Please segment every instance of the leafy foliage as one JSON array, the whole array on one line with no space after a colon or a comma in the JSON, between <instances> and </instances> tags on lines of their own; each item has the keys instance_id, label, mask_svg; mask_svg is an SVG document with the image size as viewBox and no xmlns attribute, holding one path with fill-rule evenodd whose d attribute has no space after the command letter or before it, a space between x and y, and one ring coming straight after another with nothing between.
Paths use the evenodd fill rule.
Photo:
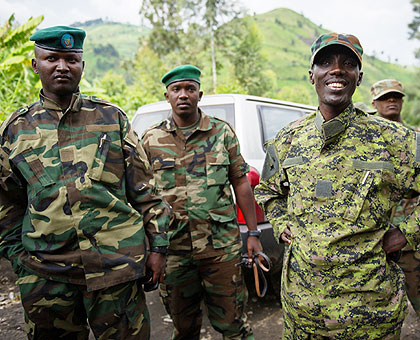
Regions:
<instances>
[{"instance_id":1,"label":"leafy foliage","mask_svg":"<svg viewBox=\"0 0 420 340\"><path fill-rule=\"evenodd\" d=\"M35 99L40 88L38 78L33 72L31 68L31 60L33 53L33 42L28 41L30 36L38 25L42 22L43 16L35 18L30 18L27 23L14 28L14 15L11 15L5 24L0 30L0 120L2 120L13 111L17 108L28 103L28 100Z\"/></svg>"}]
</instances>

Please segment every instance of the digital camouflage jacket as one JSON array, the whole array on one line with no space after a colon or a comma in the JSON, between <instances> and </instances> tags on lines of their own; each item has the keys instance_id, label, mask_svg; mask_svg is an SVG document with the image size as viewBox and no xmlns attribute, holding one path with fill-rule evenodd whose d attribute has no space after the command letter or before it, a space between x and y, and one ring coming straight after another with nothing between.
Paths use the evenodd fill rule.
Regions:
<instances>
[{"instance_id":1,"label":"digital camouflage jacket","mask_svg":"<svg viewBox=\"0 0 420 340\"><path fill-rule=\"evenodd\" d=\"M40 101L16 111L0 126L0 158L1 162L0 195L0 255L12 260L15 270L21 265L38 275L60 281L87 285L88 290L96 290L139 278L145 274L145 232L152 246L168 246L167 233L170 217L170 209L155 192L149 181L152 177L149 163L123 111L109 102L75 93L68 109L64 112L52 101L40 94Z\"/></svg>"},{"instance_id":2,"label":"digital camouflage jacket","mask_svg":"<svg viewBox=\"0 0 420 340\"><path fill-rule=\"evenodd\" d=\"M281 233L288 224L294 237L285 254L281 294L284 311L296 329L338 339L371 339L384 337L400 327L406 314L406 300L404 288L404 276L401 270L394 262L388 261L382 246L382 239L389 227L390 212L410 191L420 192L420 138L415 132L389 121L368 115L351 105L335 119L325 122L319 111L304 117L282 129L267 146L267 154L260 184L255 191L256 199L263 208L277 233ZM411 217L399 225L412 249L419 249L420 239L420 208L416 207Z\"/></svg>"},{"instance_id":3,"label":"digital camouflage jacket","mask_svg":"<svg viewBox=\"0 0 420 340\"><path fill-rule=\"evenodd\" d=\"M240 249L240 234L229 179L244 176L250 168L241 155L238 139L229 124L219 119L206 115L200 111L201 118L196 130L186 139L181 130L176 127L172 117L159 123L146 130L142 137L142 144L152 166L158 191L172 207L175 217L175 221L170 227L169 233L170 243L169 251L173 254L179 254L192 252L195 258L202 258L215 256Z\"/></svg>"}]
</instances>

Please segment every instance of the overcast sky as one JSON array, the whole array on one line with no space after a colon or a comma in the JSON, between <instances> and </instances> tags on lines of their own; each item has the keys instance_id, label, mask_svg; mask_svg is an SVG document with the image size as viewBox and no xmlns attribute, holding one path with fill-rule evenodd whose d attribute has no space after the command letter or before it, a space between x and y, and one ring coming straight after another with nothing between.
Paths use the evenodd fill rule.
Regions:
<instances>
[{"instance_id":1,"label":"overcast sky","mask_svg":"<svg viewBox=\"0 0 420 340\"><path fill-rule=\"evenodd\" d=\"M358 37L366 53L370 55L374 53L383 60L394 62L397 58L399 63L409 65L420 64L414 57L414 50L420 47L420 42L408 40L408 24L415 17L409 0L354 0L350 1L324 0L240 0L250 13L263 13L276 8L286 7L304 15L316 24L320 25L329 30L344 33L351 33ZM31 16L37 16L43 14L45 18L40 28L56 25L67 25L77 21L83 22L87 20L100 18L127 23L140 24L140 18L138 11L142 0L72 0L68 1L58 0L0 0L0 22L2 26L12 12L20 23L24 23Z\"/></svg>"}]
</instances>

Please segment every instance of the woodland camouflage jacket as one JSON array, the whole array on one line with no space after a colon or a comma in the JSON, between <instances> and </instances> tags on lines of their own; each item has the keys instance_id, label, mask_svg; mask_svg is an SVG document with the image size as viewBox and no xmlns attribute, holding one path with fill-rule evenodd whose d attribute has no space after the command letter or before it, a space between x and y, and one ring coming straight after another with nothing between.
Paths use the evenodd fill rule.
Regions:
<instances>
[{"instance_id":1,"label":"woodland camouflage jacket","mask_svg":"<svg viewBox=\"0 0 420 340\"><path fill-rule=\"evenodd\" d=\"M383 236L389 228L390 211L411 191L420 192L420 140L418 134L397 124L365 114L351 105L335 119L325 122L319 111L302 118L281 130L269 144L261 182L255 191L256 199L263 208L277 233L281 233L288 223L294 238L285 255L282 282L282 302L285 311L296 327L328 337L340 339L363 339L382 338L400 326L406 312L403 273L395 263L387 260L382 244ZM420 207L416 206L411 217L398 225L413 249L420 249Z\"/></svg>"},{"instance_id":2,"label":"woodland camouflage jacket","mask_svg":"<svg viewBox=\"0 0 420 340\"><path fill-rule=\"evenodd\" d=\"M241 155L238 139L229 124L219 119L201 113L201 119L195 131L186 139L171 117L146 130L142 138L142 144L152 166L159 194L163 196L172 207L175 217L175 222L170 227L169 235L170 241L169 251L174 254L180 254L193 251L194 257L199 258L215 256L240 248L240 236L229 179L244 176L248 171L249 167Z\"/></svg>"},{"instance_id":3,"label":"woodland camouflage jacket","mask_svg":"<svg viewBox=\"0 0 420 340\"><path fill-rule=\"evenodd\" d=\"M0 156L1 161L0 196L0 254L11 260L15 269L20 265L39 275L61 281L87 285L88 290L101 289L144 276L145 256L145 232L153 246L167 246L168 242L166 233L170 217L170 208L154 192L153 186L148 181L153 179L149 163L125 115L119 108L108 102L76 93L65 113L52 101L40 94L40 101L16 111L0 126L1 141Z\"/></svg>"}]
</instances>

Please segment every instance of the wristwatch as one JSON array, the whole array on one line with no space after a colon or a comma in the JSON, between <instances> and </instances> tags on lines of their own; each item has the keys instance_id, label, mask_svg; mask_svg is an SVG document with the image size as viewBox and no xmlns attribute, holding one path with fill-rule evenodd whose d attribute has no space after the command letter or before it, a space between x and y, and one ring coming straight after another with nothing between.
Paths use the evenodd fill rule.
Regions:
<instances>
[{"instance_id":1,"label":"wristwatch","mask_svg":"<svg viewBox=\"0 0 420 340\"><path fill-rule=\"evenodd\" d=\"M248 230L247 235L248 233L248 237L250 236L254 236L258 238L260 237L261 231L259 230Z\"/></svg>"},{"instance_id":2,"label":"wristwatch","mask_svg":"<svg viewBox=\"0 0 420 340\"><path fill-rule=\"evenodd\" d=\"M154 246L150 247L150 252L161 253L166 255L168 254L168 250L167 246Z\"/></svg>"}]
</instances>

